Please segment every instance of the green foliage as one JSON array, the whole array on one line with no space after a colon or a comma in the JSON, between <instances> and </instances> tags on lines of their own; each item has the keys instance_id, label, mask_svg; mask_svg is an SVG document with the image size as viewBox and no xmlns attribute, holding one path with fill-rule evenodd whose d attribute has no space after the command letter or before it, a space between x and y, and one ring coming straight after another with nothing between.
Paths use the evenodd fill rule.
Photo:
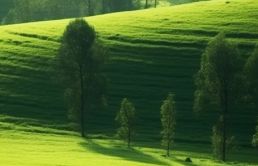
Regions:
<instances>
[{"instance_id":1,"label":"green foliage","mask_svg":"<svg viewBox=\"0 0 258 166\"><path fill-rule=\"evenodd\" d=\"M104 63L104 52L102 51L102 47L96 44L96 40L95 31L93 27L88 24L85 20L81 19L77 19L69 23L63 35L61 45L56 59L57 61L57 70L60 77L62 85L65 89L65 96L67 99L68 108L70 113L69 117L73 118L79 116L82 133L83 136L84 130L84 122L85 111L88 111L95 102L94 102L96 98L101 98L105 88L105 80L104 76L101 71L102 66Z\"/></svg>"},{"instance_id":2,"label":"green foliage","mask_svg":"<svg viewBox=\"0 0 258 166\"><path fill-rule=\"evenodd\" d=\"M245 102L251 106L257 113L258 107L258 79L257 75L258 67L258 44L250 57L249 55L249 57L245 65L244 71L246 84L247 93L246 100L248 102ZM256 146L258 145L258 125L256 128L256 132L253 136L252 143L255 147Z\"/></svg>"},{"instance_id":3,"label":"green foliage","mask_svg":"<svg viewBox=\"0 0 258 166\"><path fill-rule=\"evenodd\" d=\"M3 24L18 23L28 22L42 20L48 20L65 18L76 17L80 17L88 15L94 15L102 13L113 12L128 10L138 9L140 8L140 4L139 0L107 0L103 1L83 0L14 0L14 7L10 9L3 21Z\"/></svg>"},{"instance_id":4,"label":"green foliage","mask_svg":"<svg viewBox=\"0 0 258 166\"><path fill-rule=\"evenodd\" d=\"M122 0L124 1L118 0L105 0L105 2L103 2L104 11L107 12L115 12L120 11L131 10L136 9L140 7L139 4L140 6L140 0Z\"/></svg>"},{"instance_id":5,"label":"green foliage","mask_svg":"<svg viewBox=\"0 0 258 166\"><path fill-rule=\"evenodd\" d=\"M236 98L236 93L238 90L236 85L240 83L238 78L242 71L242 59L236 46L227 41L223 33L221 33L215 37L215 39L210 42L207 47L204 54L202 56L200 69L197 74L196 79L196 83L197 89L195 93L195 104L194 108L198 111L203 110L207 110L209 109L208 105L215 108L220 113L219 126L216 126L213 130L213 135L212 139L214 150L217 157L219 152L221 155L220 159L225 160L226 153L227 132L226 128L228 122L230 109L232 109L231 104L233 104ZM205 99L201 98L205 97Z\"/></svg>"},{"instance_id":6,"label":"green foliage","mask_svg":"<svg viewBox=\"0 0 258 166\"><path fill-rule=\"evenodd\" d=\"M83 16L86 14L87 10L85 1L81 0L14 0L14 8L10 9L4 21L5 24L16 23L27 22L41 20L47 20L64 18L71 17L76 17Z\"/></svg>"},{"instance_id":7,"label":"green foliage","mask_svg":"<svg viewBox=\"0 0 258 166\"><path fill-rule=\"evenodd\" d=\"M222 156L223 150L223 119L221 116L215 126L213 126L212 130L212 134L211 138L213 154L215 158L222 160L223 158L223 154ZM233 136L229 137L227 137L226 142L226 148L228 152L234 149L235 149L236 145L235 141L235 137Z\"/></svg>"},{"instance_id":8,"label":"green foliage","mask_svg":"<svg viewBox=\"0 0 258 166\"><path fill-rule=\"evenodd\" d=\"M246 64L245 65L244 72L246 80L247 98L249 104L253 106L257 111L258 107L258 79L257 75L258 67L258 45L252 54L247 60Z\"/></svg>"},{"instance_id":9,"label":"green foliage","mask_svg":"<svg viewBox=\"0 0 258 166\"><path fill-rule=\"evenodd\" d=\"M170 154L170 149L175 137L176 118L176 104L174 99L174 95L170 93L166 99L167 100L164 100L162 105L161 108L161 119L162 129L161 133L162 137L162 145L166 147L167 152L167 156L171 155Z\"/></svg>"},{"instance_id":10,"label":"green foliage","mask_svg":"<svg viewBox=\"0 0 258 166\"><path fill-rule=\"evenodd\" d=\"M220 33L216 38L209 43L201 59L201 66L195 78L197 89L195 93L195 104L194 109L198 111L207 110L207 104L214 104L220 107L216 109L222 109L224 102L226 96L221 97L226 90L228 94L233 100L235 92L236 94L237 89L232 88L237 84L236 80L241 72L242 66L242 59L236 46L226 40L224 34Z\"/></svg>"},{"instance_id":11,"label":"green foliage","mask_svg":"<svg viewBox=\"0 0 258 166\"><path fill-rule=\"evenodd\" d=\"M120 128L118 129L117 134L119 137L123 139L127 142L129 148L131 145L132 137L134 133L135 119L135 108L133 104L126 98L124 98L121 103L121 106L119 112L118 112L116 117L115 120L120 124Z\"/></svg>"},{"instance_id":12,"label":"green foliage","mask_svg":"<svg viewBox=\"0 0 258 166\"><path fill-rule=\"evenodd\" d=\"M222 125L221 120L220 118L218 122L214 127L213 125L212 131L212 135L211 139L213 152L214 157L217 158L222 159L222 145L223 141L222 138Z\"/></svg>"},{"instance_id":13,"label":"green foliage","mask_svg":"<svg viewBox=\"0 0 258 166\"><path fill-rule=\"evenodd\" d=\"M3 20L2 20L6 15L11 8L13 4L13 1L7 0L1 0L0 3L0 24L3 23Z\"/></svg>"},{"instance_id":14,"label":"green foliage","mask_svg":"<svg viewBox=\"0 0 258 166\"><path fill-rule=\"evenodd\" d=\"M256 132L253 136L252 142L253 146L257 147L258 145L258 124L256 127Z\"/></svg>"}]
</instances>

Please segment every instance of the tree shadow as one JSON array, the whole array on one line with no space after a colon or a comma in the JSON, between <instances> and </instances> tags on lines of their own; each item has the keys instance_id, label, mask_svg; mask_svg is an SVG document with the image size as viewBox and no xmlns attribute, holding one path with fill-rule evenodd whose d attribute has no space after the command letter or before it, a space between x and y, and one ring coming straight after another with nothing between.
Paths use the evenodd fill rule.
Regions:
<instances>
[{"instance_id":1,"label":"tree shadow","mask_svg":"<svg viewBox=\"0 0 258 166\"><path fill-rule=\"evenodd\" d=\"M80 145L90 151L99 153L104 155L116 157L123 158L124 160L131 161L146 163L160 165L170 165L168 162L162 161L153 157L153 156L146 154L136 149L131 148L131 149L126 148L119 145L108 146L108 147L102 145L98 143L93 140L87 140L87 142L83 142L79 143Z\"/></svg>"},{"instance_id":2,"label":"tree shadow","mask_svg":"<svg viewBox=\"0 0 258 166\"><path fill-rule=\"evenodd\" d=\"M185 166L198 166L196 163L195 165L193 160L192 162L187 162L183 160L176 157L175 157L172 159L176 162L181 164Z\"/></svg>"}]
</instances>

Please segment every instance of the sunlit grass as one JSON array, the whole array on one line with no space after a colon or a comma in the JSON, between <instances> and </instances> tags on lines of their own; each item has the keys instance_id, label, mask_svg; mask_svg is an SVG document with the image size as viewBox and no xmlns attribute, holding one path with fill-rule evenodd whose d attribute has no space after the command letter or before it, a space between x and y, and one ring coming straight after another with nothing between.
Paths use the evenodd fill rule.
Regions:
<instances>
[{"instance_id":1,"label":"sunlit grass","mask_svg":"<svg viewBox=\"0 0 258 166\"><path fill-rule=\"evenodd\" d=\"M127 149L124 143L120 141L107 139L103 140L99 139L83 139L73 133L62 135L49 134L30 132L25 132L14 130L6 130L0 133L0 162L6 166L32 166L39 165L54 166L58 165L67 166L79 166L83 165L92 166L100 165L107 166L114 166L112 165L121 166L149 166L160 165L183 166L220 166L239 165L232 163L222 163L214 160L210 157L201 153L191 153L188 151L181 150L181 151L174 150L171 157L163 157L164 150L145 147L143 146L137 146L131 149ZM186 163L184 158L191 156L192 163ZM247 164L241 163L240 166L244 166Z\"/></svg>"}]
</instances>

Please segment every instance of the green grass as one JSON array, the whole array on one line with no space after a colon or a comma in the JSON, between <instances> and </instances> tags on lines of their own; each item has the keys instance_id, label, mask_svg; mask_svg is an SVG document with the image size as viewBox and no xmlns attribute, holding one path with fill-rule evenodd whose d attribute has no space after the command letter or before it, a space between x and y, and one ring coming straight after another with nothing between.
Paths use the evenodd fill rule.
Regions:
<instances>
[{"instance_id":1,"label":"green grass","mask_svg":"<svg viewBox=\"0 0 258 166\"><path fill-rule=\"evenodd\" d=\"M194 86L193 81L193 76L199 68L200 57L209 40L219 32L223 30L231 41L238 44L244 57L248 57L258 40L258 0L230 0L228 4L223 0L214 0L212 1L204 2L131 12L125 12L86 18L95 28L100 39L109 50L110 60L105 70L109 78L109 88L108 101L109 107L105 110L97 110L89 113L87 120L87 130L90 135L102 134L111 137L115 134L116 125L114 119L122 98L127 97L135 103L138 118L137 125L137 134L134 140L140 145L143 141L150 145L159 145L160 137L159 133L160 126L159 113L162 100L167 96L168 92L176 93L177 109L177 120L176 141L178 145L185 144L188 148L192 147L196 151L200 151L199 144L206 147L205 153L211 153L209 145L212 124L216 121L214 114L210 113L205 114L198 120L192 110ZM6 125L0 125L0 129L19 131L42 132L60 134L58 129L69 129L62 94L62 89L58 86L52 66L59 44L60 39L65 27L70 20L59 20L4 26L0 26L0 122ZM254 110L242 109L232 109L231 133L235 135L240 147L244 146L247 150L248 157L242 157L240 151L235 150L232 155L232 161L258 163L256 157L258 152L250 147L251 138L253 133L257 114ZM6 123L26 127L14 128ZM43 130L44 127L52 128Z\"/></svg>"},{"instance_id":2,"label":"green grass","mask_svg":"<svg viewBox=\"0 0 258 166\"><path fill-rule=\"evenodd\" d=\"M196 147L187 145L178 145L175 147L171 157L163 157L164 151L160 149L156 149L143 146L137 146L131 149L127 149L124 143L117 140L104 139L91 139L85 140L79 137L76 133L68 132L61 134L48 134L33 132L28 132L13 130L6 130L0 133L0 162L6 166L33 166L37 165L52 166L84 166L82 165L93 166L100 165L107 166L111 165L122 166L156 166L160 165L175 166L232 166L230 165L239 166L247 166L252 164L228 162L230 163L223 163L213 160L209 155L202 153L191 152L191 149L196 149ZM185 158L191 156L192 163L188 163L184 162ZM242 150L241 158L248 157L249 153L243 152ZM41 130L47 129L45 128Z\"/></svg>"}]
</instances>

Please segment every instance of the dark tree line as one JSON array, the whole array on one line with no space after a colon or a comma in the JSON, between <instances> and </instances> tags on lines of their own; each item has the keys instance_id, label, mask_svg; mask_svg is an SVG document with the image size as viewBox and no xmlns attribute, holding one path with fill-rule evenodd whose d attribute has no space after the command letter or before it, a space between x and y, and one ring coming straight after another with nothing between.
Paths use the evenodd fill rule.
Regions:
<instances>
[{"instance_id":1,"label":"dark tree line","mask_svg":"<svg viewBox=\"0 0 258 166\"><path fill-rule=\"evenodd\" d=\"M115 12L129 10L133 10L140 9L141 5L140 0L97 0L99 1L91 0L14 0L13 8L11 8L6 16L3 20L4 25L5 24L18 23L36 21L44 20L59 19L66 18L79 17L90 16L105 13Z\"/></svg>"}]
</instances>

